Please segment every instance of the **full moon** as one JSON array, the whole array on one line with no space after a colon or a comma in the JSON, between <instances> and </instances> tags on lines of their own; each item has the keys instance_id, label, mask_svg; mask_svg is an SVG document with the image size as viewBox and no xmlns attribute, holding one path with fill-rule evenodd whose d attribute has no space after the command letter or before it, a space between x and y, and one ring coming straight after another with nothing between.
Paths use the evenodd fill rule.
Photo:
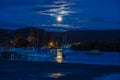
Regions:
<instances>
[{"instance_id":1,"label":"full moon","mask_svg":"<svg viewBox=\"0 0 120 80\"><path fill-rule=\"evenodd\" d=\"M57 19L58 22L61 22L62 21L62 17L60 16L58 16Z\"/></svg>"}]
</instances>

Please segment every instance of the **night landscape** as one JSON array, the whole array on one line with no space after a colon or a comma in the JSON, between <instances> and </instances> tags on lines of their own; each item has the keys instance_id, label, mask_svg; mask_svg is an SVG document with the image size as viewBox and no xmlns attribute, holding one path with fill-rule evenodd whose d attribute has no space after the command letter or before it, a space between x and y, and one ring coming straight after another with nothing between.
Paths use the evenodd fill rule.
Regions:
<instances>
[{"instance_id":1,"label":"night landscape","mask_svg":"<svg viewBox=\"0 0 120 80\"><path fill-rule=\"evenodd\" d=\"M120 14L119 10L120 6L120 1L118 0L61 0L0 0L0 80L120 80Z\"/></svg>"}]
</instances>

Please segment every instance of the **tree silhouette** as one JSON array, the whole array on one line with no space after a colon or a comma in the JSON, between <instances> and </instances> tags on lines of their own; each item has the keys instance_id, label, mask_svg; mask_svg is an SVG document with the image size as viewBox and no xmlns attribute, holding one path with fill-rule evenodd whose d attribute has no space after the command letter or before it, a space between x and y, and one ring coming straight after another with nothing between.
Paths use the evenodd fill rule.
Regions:
<instances>
[{"instance_id":1,"label":"tree silhouette","mask_svg":"<svg viewBox=\"0 0 120 80\"><path fill-rule=\"evenodd\" d=\"M29 43L30 45L29 41L28 41L22 37L22 33L20 32L18 32L15 37L15 45L13 46L18 47L29 47Z\"/></svg>"},{"instance_id":2,"label":"tree silhouette","mask_svg":"<svg viewBox=\"0 0 120 80\"><path fill-rule=\"evenodd\" d=\"M29 46L35 47L36 41L36 35L34 31L31 31L30 35L27 37L27 41L28 41L32 44Z\"/></svg>"}]
</instances>

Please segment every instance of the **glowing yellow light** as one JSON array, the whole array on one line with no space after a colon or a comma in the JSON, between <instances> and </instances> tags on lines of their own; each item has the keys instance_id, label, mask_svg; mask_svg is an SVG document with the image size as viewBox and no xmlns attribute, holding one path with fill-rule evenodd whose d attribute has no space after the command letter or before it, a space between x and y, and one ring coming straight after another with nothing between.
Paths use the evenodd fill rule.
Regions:
<instances>
[{"instance_id":1,"label":"glowing yellow light","mask_svg":"<svg viewBox=\"0 0 120 80\"><path fill-rule=\"evenodd\" d=\"M61 22L62 21L62 17L60 16L58 16L57 19L58 22Z\"/></svg>"},{"instance_id":2,"label":"glowing yellow light","mask_svg":"<svg viewBox=\"0 0 120 80\"><path fill-rule=\"evenodd\" d=\"M63 57L62 53L57 51L56 61L59 63L62 63L63 61Z\"/></svg>"},{"instance_id":3,"label":"glowing yellow light","mask_svg":"<svg viewBox=\"0 0 120 80\"><path fill-rule=\"evenodd\" d=\"M54 47L54 43L53 42L49 42L51 43L48 43L49 48L50 48Z\"/></svg>"},{"instance_id":4,"label":"glowing yellow light","mask_svg":"<svg viewBox=\"0 0 120 80\"><path fill-rule=\"evenodd\" d=\"M53 42L50 42L49 45L52 46L54 45Z\"/></svg>"}]
</instances>

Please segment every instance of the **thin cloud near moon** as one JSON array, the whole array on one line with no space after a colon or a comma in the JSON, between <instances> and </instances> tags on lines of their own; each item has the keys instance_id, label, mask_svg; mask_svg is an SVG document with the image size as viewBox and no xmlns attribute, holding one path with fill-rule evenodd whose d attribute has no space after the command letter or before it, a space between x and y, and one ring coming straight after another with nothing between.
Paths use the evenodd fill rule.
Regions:
<instances>
[{"instance_id":1,"label":"thin cloud near moon","mask_svg":"<svg viewBox=\"0 0 120 80\"><path fill-rule=\"evenodd\" d=\"M70 30L77 29L93 29L111 29L115 28L116 29L120 29L120 26L119 21L120 23L119 15L116 15L118 11L117 10L119 9L116 9L116 4L119 4L115 2L118 0L102 0L98 1L94 0L90 1L90 0L52 0L22 0L24 1L18 0L0 0L1 1L0 4L0 27L3 28L10 28L14 29L18 28L29 27L27 26L33 27L35 26L41 28L52 28L51 30L54 28L58 30L59 29L72 29ZM63 20L61 22L57 22L56 19L57 16L61 16ZM110 9L108 8L109 6L110 8ZM104 5L106 6L101 6ZM44 27L43 25L44 23ZM98 4L99 3L101 4Z\"/></svg>"}]
</instances>

